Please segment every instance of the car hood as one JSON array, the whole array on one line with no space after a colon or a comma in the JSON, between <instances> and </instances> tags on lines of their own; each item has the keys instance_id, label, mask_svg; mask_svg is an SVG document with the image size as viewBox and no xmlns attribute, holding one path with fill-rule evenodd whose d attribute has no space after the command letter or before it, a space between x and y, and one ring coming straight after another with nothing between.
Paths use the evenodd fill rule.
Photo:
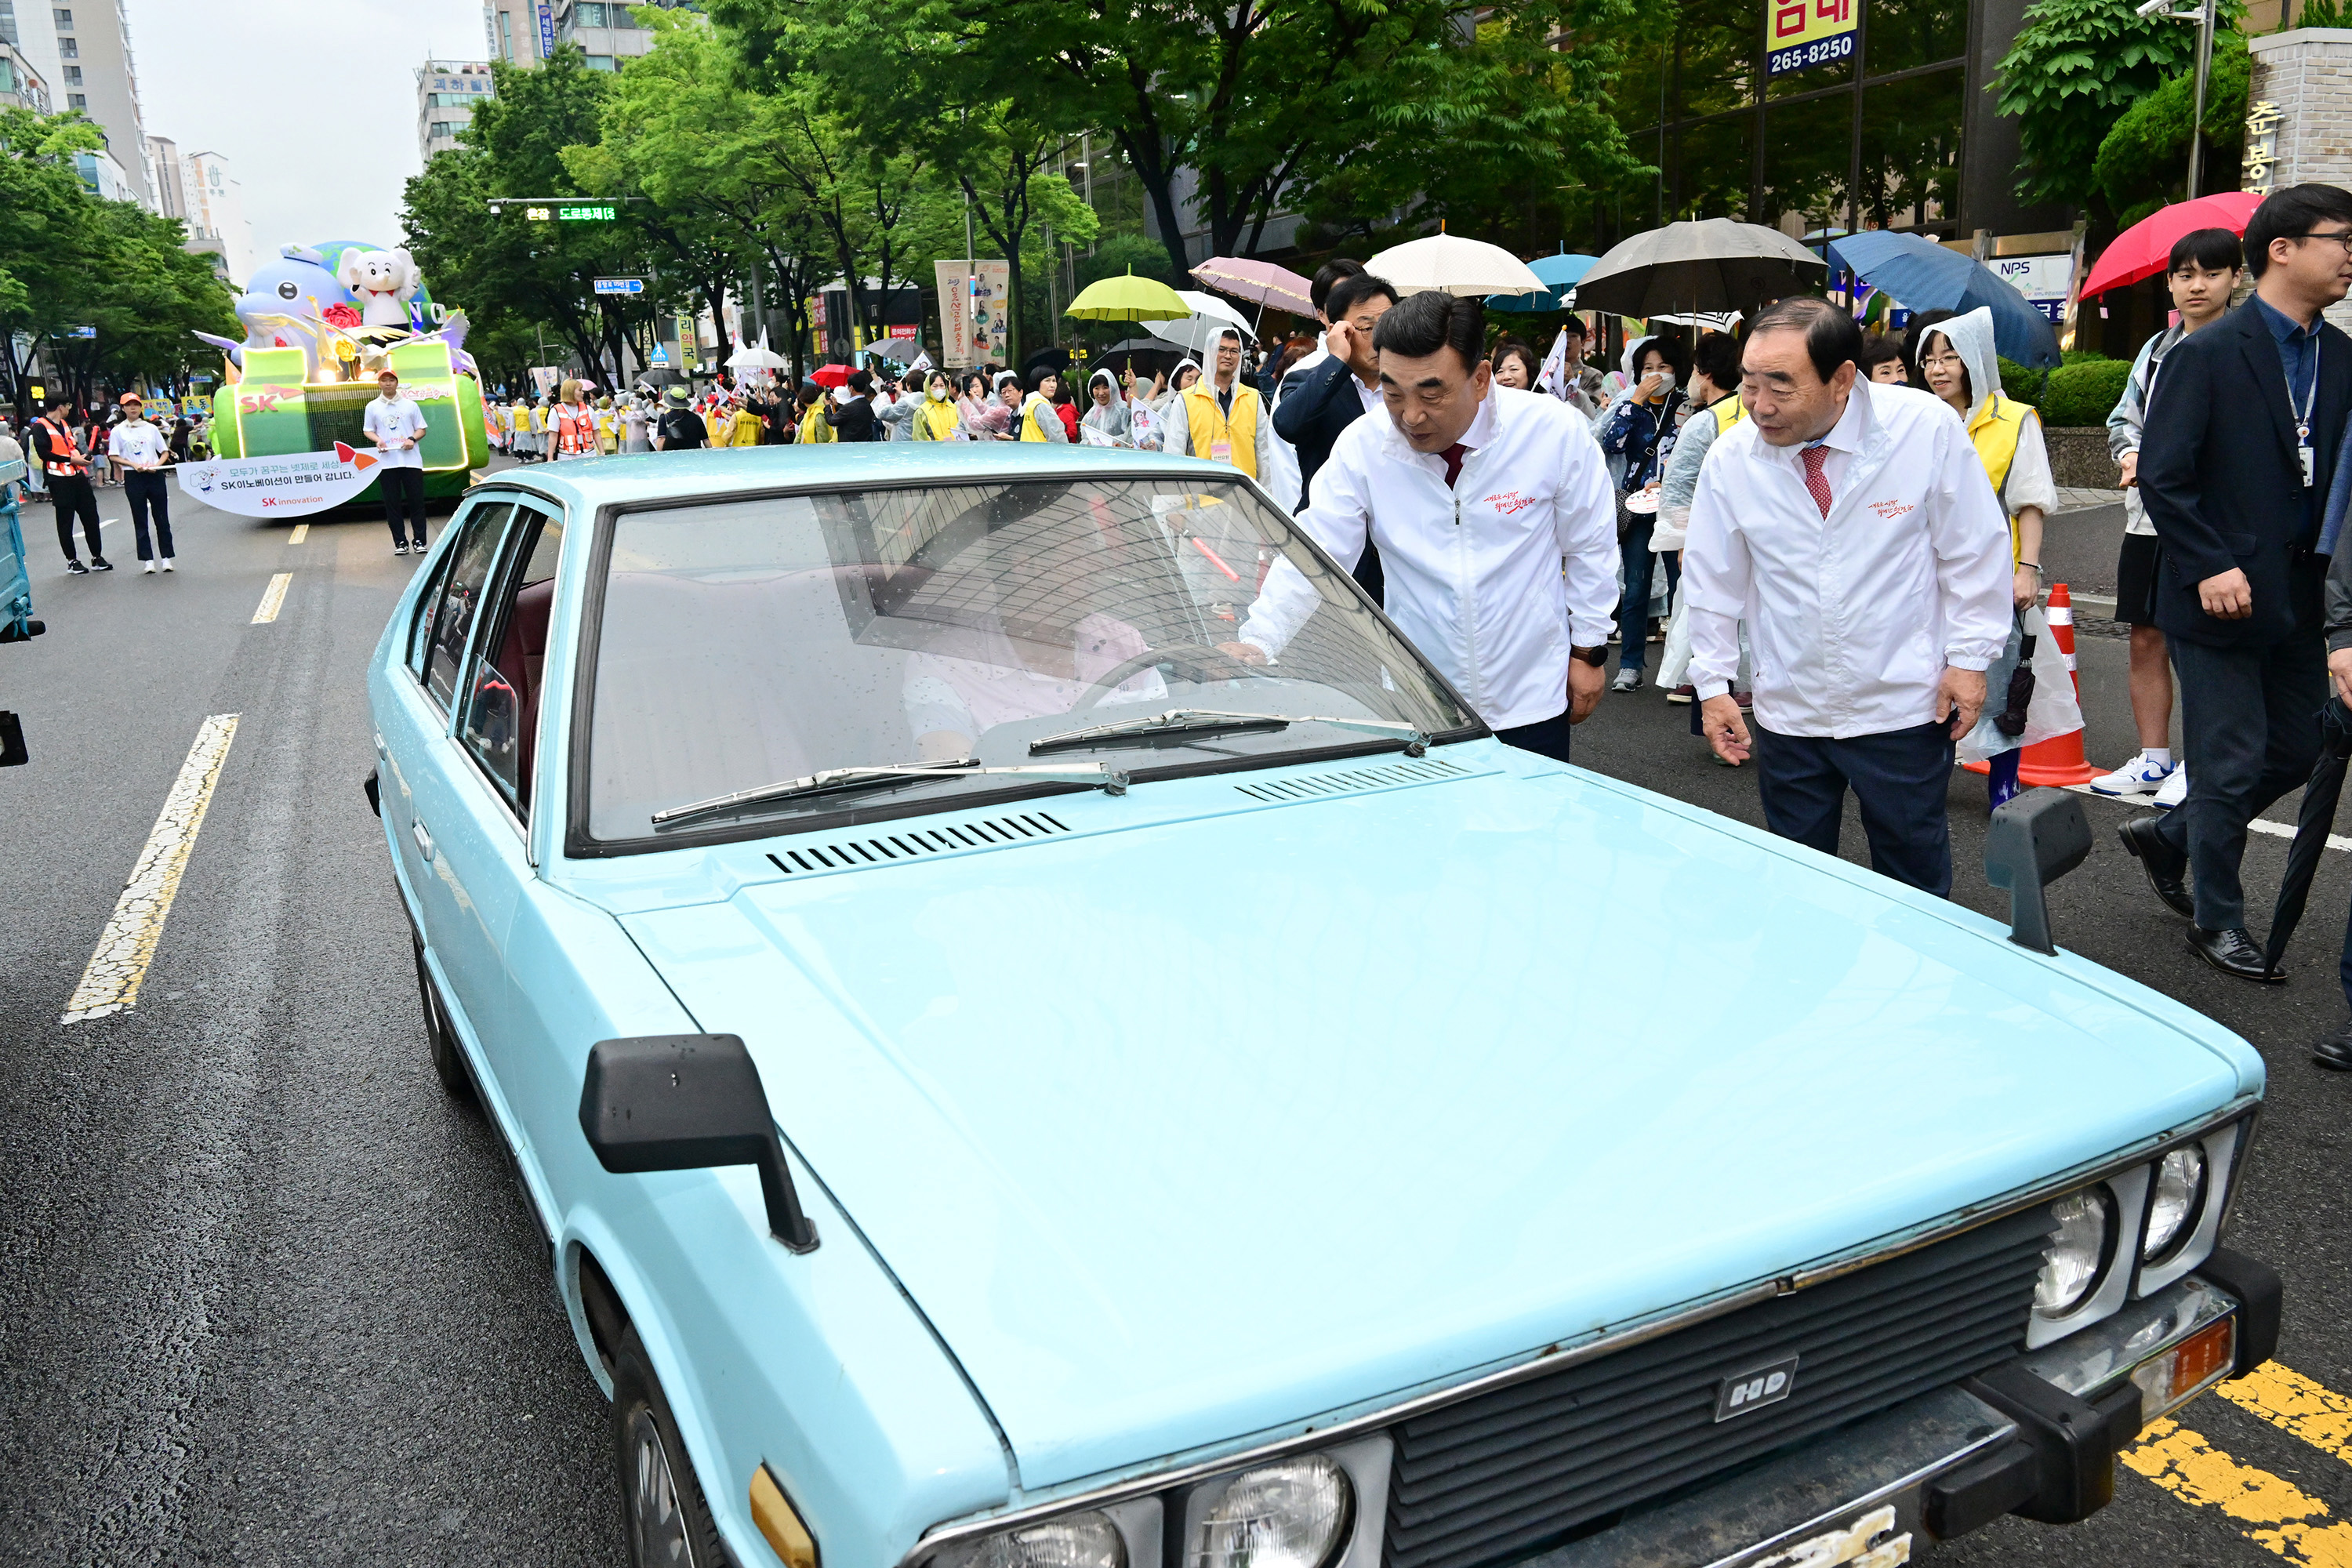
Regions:
<instances>
[{"instance_id":1,"label":"car hood","mask_svg":"<svg viewBox=\"0 0 2352 1568\"><path fill-rule=\"evenodd\" d=\"M1981 918L1706 814L1590 774L1530 766L1493 747L1482 775L1383 794L1231 809L1232 779L1191 779L1052 804L1075 832L994 853L741 887L723 900L622 916L700 1026L749 1041L783 1130L963 1366L1034 1489L1281 1427L1523 1355L1903 1232L2179 1126L2260 1086L2259 1059L2210 1023L2081 960L2029 956Z\"/></svg>"}]
</instances>

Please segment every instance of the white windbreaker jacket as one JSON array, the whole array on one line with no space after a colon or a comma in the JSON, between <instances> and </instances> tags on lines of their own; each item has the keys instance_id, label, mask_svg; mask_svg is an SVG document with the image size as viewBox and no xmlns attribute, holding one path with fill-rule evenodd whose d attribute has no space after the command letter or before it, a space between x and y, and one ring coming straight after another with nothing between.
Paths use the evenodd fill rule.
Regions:
<instances>
[{"instance_id":1,"label":"white windbreaker jacket","mask_svg":"<svg viewBox=\"0 0 2352 1568\"><path fill-rule=\"evenodd\" d=\"M1355 569L1368 536L1381 555L1387 615L1496 731L1556 718L1566 709L1570 647L1605 644L1617 595L1614 500L1600 450L1585 419L1555 397L1495 386L1463 438L1467 453L1455 486L1447 488L1442 457L1416 453L1385 413L1374 412L1347 426L1314 479L1301 524L1345 569ZM1276 658L1320 599L1297 569L1278 562L1252 607L1240 637Z\"/></svg>"}]
</instances>

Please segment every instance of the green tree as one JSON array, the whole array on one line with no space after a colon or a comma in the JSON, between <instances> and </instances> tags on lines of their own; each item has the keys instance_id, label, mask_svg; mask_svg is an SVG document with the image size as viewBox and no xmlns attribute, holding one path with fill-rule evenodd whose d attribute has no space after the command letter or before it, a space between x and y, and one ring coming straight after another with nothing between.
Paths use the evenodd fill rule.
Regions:
<instances>
[{"instance_id":1,"label":"green tree","mask_svg":"<svg viewBox=\"0 0 2352 1568\"><path fill-rule=\"evenodd\" d=\"M2181 23L2138 16L2131 0L2035 0L2008 55L2000 62L2000 113L2019 118L2021 157L2017 190L2025 199L2088 206L2102 194L2096 162L2101 144L2130 107L2193 66L2197 30ZM2218 14L2222 26L2232 24L2242 11L2242 0L2222 0Z\"/></svg>"},{"instance_id":2,"label":"green tree","mask_svg":"<svg viewBox=\"0 0 2352 1568\"><path fill-rule=\"evenodd\" d=\"M2119 225L2129 225L2185 193L2186 164L2195 106L2193 69L2175 77L2132 105L2100 142L2095 164L2098 184ZM2205 192L2236 187L2235 170L2242 151L2249 93L2251 59L2244 36L2232 29L2216 37L2203 122L2207 152L2201 184Z\"/></svg>"}]
</instances>

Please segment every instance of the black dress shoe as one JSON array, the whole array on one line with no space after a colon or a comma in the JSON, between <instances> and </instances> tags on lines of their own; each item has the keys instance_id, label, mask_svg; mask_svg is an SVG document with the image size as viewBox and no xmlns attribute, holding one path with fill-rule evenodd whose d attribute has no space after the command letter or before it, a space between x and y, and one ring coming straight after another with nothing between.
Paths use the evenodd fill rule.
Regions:
<instances>
[{"instance_id":1,"label":"black dress shoe","mask_svg":"<svg viewBox=\"0 0 2352 1568\"><path fill-rule=\"evenodd\" d=\"M2266 969L2262 950L2252 941L2244 927L2213 931L2192 926L2188 940L2190 949L2217 970L2243 979L2272 984L2284 983L2284 974Z\"/></svg>"},{"instance_id":2,"label":"black dress shoe","mask_svg":"<svg viewBox=\"0 0 2352 1568\"><path fill-rule=\"evenodd\" d=\"M2171 910L2186 918L2194 918L2194 903L2184 883L2188 862L2185 853L2176 848L2154 829L2164 819L2162 814L2148 813L2127 819L2116 828L2125 850L2139 860L2153 891Z\"/></svg>"},{"instance_id":3,"label":"black dress shoe","mask_svg":"<svg viewBox=\"0 0 2352 1568\"><path fill-rule=\"evenodd\" d=\"M2339 1071L2352 1071L2352 1021L2347 1021L2320 1039L2313 1048L2313 1060L2322 1067Z\"/></svg>"}]
</instances>

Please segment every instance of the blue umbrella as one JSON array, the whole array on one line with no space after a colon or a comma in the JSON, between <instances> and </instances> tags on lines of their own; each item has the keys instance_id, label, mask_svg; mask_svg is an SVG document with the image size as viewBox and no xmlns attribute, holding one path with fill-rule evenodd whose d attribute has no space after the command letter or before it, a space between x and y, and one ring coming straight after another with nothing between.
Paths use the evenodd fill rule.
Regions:
<instances>
[{"instance_id":1,"label":"blue umbrella","mask_svg":"<svg viewBox=\"0 0 2352 1568\"><path fill-rule=\"evenodd\" d=\"M1489 295L1485 301L1488 308L1522 312L1549 311L1563 308L1560 295L1574 287L1600 258L1579 254L1563 253L1529 262L1528 267L1541 281L1549 286L1546 291L1515 295Z\"/></svg>"},{"instance_id":2,"label":"blue umbrella","mask_svg":"<svg viewBox=\"0 0 2352 1568\"><path fill-rule=\"evenodd\" d=\"M2045 315L2008 283L1970 257L1914 234L1872 231L1831 239L1827 247L1832 260L1914 311L1948 310L1963 312L1983 306L1991 310L1998 353L2030 368L2053 368L2063 362L2055 328Z\"/></svg>"}]
</instances>

